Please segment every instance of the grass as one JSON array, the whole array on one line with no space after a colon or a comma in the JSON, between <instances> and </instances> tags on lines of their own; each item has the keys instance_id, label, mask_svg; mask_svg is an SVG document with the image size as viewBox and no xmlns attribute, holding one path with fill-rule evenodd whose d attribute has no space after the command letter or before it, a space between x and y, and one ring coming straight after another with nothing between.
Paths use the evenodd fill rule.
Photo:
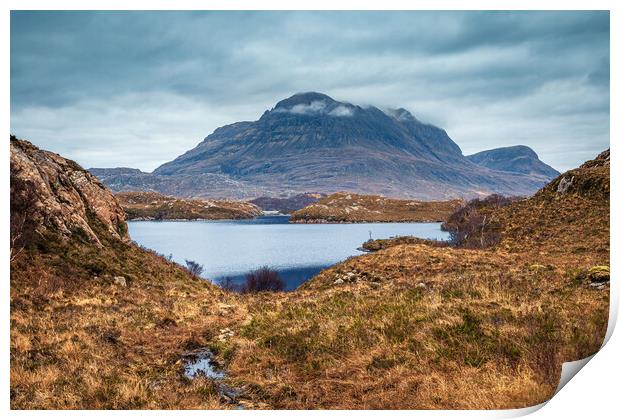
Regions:
<instances>
[{"instance_id":1,"label":"grass","mask_svg":"<svg viewBox=\"0 0 620 420\"><path fill-rule=\"evenodd\" d=\"M350 260L342 267L327 269L295 296L256 302L248 308L253 317L243 327L236 352L229 366L231 373L261 390L254 397L263 399L276 408L475 408L495 408L522 407L542 402L551 396L559 378L560 362L584 357L598 350L606 329L608 293L569 281L563 268L541 273L531 271L526 258L516 264L513 257L497 260L487 251L466 251L469 258L462 258L463 250L435 249L421 245L415 247L401 246ZM371 288L365 281L334 287L322 284L322 280L335 277L336 269L359 270L360 264L380 272L386 281L379 289ZM277 391L282 385L293 391L283 394ZM498 267L506 270L506 275L497 277ZM415 287L421 281L427 282L427 288ZM411 271L403 272L401 267L412 267ZM453 268L446 272L444 262Z\"/></svg>"}]
</instances>

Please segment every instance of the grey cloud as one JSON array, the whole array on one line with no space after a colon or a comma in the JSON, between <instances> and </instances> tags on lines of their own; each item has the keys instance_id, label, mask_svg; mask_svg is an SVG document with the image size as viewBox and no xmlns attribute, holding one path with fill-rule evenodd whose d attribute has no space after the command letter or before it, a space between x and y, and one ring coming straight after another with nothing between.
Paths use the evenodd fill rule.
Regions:
<instances>
[{"instance_id":1,"label":"grey cloud","mask_svg":"<svg viewBox=\"0 0 620 420\"><path fill-rule=\"evenodd\" d=\"M517 143L529 144L546 161L559 169L571 168L609 145L609 12L565 12L11 12L11 130L17 135L76 159L86 166L133 166L149 170L191 147L221 124L256 119L279 100L301 91L320 91L352 104L407 108L420 119L445 128L466 153Z\"/></svg>"}]
</instances>

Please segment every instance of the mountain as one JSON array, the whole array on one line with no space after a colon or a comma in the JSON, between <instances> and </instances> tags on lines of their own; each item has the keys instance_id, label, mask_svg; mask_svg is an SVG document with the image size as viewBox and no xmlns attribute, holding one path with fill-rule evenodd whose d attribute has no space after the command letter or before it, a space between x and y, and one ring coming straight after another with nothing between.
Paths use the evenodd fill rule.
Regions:
<instances>
[{"instance_id":1,"label":"mountain","mask_svg":"<svg viewBox=\"0 0 620 420\"><path fill-rule=\"evenodd\" d=\"M522 145L506 147L493 149L466 156L467 159L476 164L495 170L547 177L552 179L561 174L558 171L541 161L536 153L529 147Z\"/></svg>"},{"instance_id":2,"label":"mountain","mask_svg":"<svg viewBox=\"0 0 620 420\"><path fill-rule=\"evenodd\" d=\"M228 184L229 194L242 197L252 188L270 192L259 195L276 195L319 191L325 193L345 191L422 199L445 199L501 193L511 195L530 195L553 178L547 175L501 171L476 164L463 155L460 148L443 129L421 122L404 108L383 110L373 106L363 107L335 100L321 93L309 92L294 95L279 102L256 121L239 122L218 128L194 148L173 160L160 166L151 174L128 174L126 170L117 170L119 174L105 183L117 191L141 183L140 189L153 189L164 193L185 196L198 192L195 183L208 176L210 180L198 194L213 194L206 191L213 186L218 192L226 189L216 186L220 181Z\"/></svg>"}]
</instances>

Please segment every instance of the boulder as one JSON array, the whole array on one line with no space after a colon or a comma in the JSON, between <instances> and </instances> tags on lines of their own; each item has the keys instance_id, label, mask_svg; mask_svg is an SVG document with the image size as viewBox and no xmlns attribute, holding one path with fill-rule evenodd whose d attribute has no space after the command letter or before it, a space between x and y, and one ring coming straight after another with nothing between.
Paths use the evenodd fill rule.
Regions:
<instances>
[{"instance_id":1,"label":"boulder","mask_svg":"<svg viewBox=\"0 0 620 420\"><path fill-rule=\"evenodd\" d=\"M592 266L588 271L587 278L593 283L605 283L610 281L610 270L609 266Z\"/></svg>"}]
</instances>

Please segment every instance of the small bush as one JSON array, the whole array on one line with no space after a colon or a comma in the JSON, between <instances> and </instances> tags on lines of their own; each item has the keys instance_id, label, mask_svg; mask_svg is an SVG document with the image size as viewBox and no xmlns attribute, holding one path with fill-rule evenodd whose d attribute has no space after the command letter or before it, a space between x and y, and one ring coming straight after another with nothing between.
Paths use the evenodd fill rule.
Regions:
<instances>
[{"instance_id":1,"label":"small bush","mask_svg":"<svg viewBox=\"0 0 620 420\"><path fill-rule=\"evenodd\" d=\"M185 260L185 263L187 267L187 269L190 273L191 274L198 277L199 276L203 273L204 269L204 267L200 264L194 261L190 260Z\"/></svg>"},{"instance_id":2,"label":"small bush","mask_svg":"<svg viewBox=\"0 0 620 420\"><path fill-rule=\"evenodd\" d=\"M249 272L246 276L245 283L241 286L240 291L242 293L254 293L264 291L280 291L284 290L285 284L278 272L265 266L256 270Z\"/></svg>"},{"instance_id":3,"label":"small bush","mask_svg":"<svg viewBox=\"0 0 620 420\"><path fill-rule=\"evenodd\" d=\"M449 232L451 244L458 247L475 248L485 248L497 245L500 241L501 237L497 223L493 221L492 214L492 210L503 207L511 203L514 199L502 196L497 194L493 194L483 199L475 199L458 208L441 226L442 230Z\"/></svg>"}]
</instances>

